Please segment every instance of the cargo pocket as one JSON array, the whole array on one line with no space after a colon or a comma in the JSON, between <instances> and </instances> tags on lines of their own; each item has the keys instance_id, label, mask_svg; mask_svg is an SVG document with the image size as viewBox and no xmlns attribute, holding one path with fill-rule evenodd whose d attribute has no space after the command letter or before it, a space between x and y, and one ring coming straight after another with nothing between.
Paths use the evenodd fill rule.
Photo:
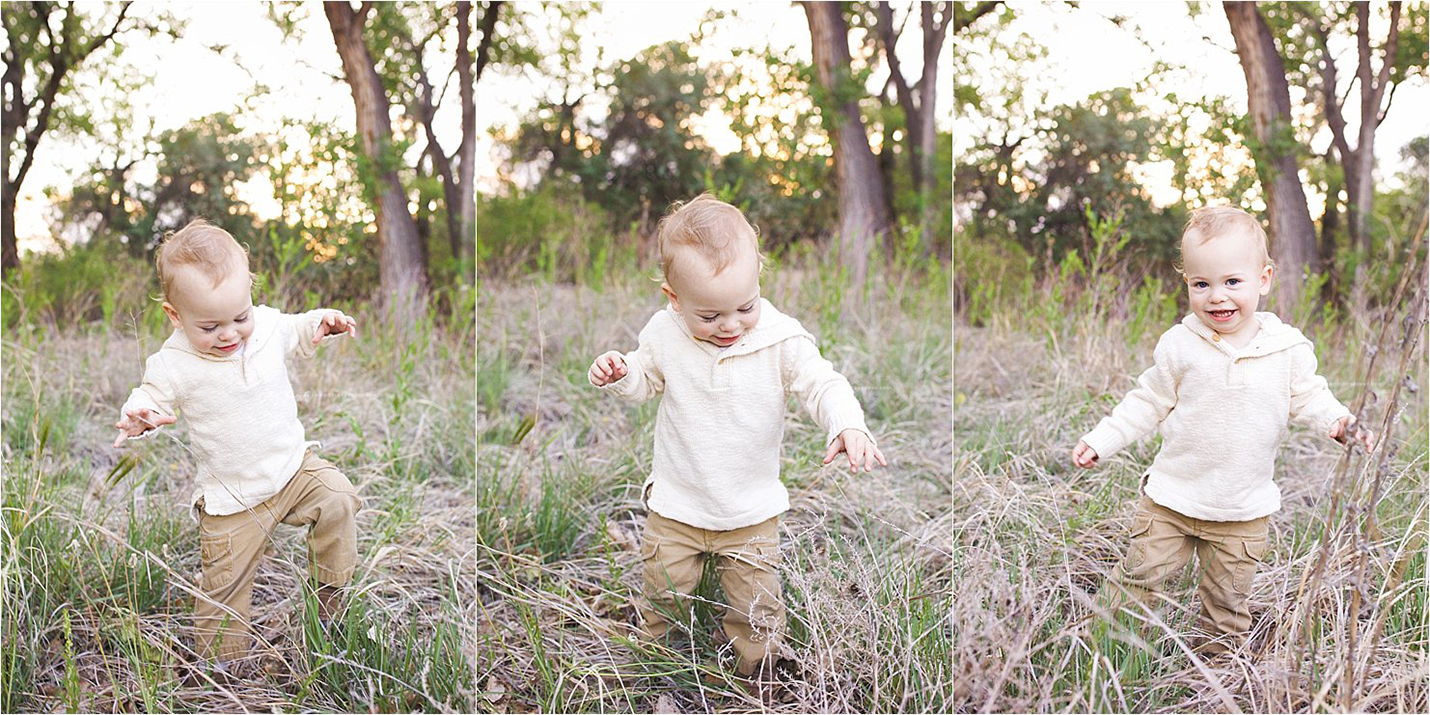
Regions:
<instances>
[{"instance_id":1,"label":"cargo pocket","mask_svg":"<svg viewBox=\"0 0 1430 715\"><path fill-rule=\"evenodd\" d=\"M748 603L743 605L747 610L752 631L752 641L759 643L777 641L779 633L784 631L785 612L782 602L782 587L779 567L781 559L778 542L761 539L750 544L755 566L748 571L749 582Z\"/></svg>"},{"instance_id":2,"label":"cargo pocket","mask_svg":"<svg viewBox=\"0 0 1430 715\"><path fill-rule=\"evenodd\" d=\"M669 586L669 580L659 559L660 551L660 539L647 534L642 540L640 548L640 556L642 568L644 592L648 597L659 597Z\"/></svg>"},{"instance_id":3,"label":"cargo pocket","mask_svg":"<svg viewBox=\"0 0 1430 715\"><path fill-rule=\"evenodd\" d=\"M1130 543L1127 555L1124 561L1124 571L1131 572L1140 567L1146 560L1147 549L1146 538L1153 524L1154 519L1151 515L1138 512L1134 517L1128 528Z\"/></svg>"},{"instance_id":4,"label":"cargo pocket","mask_svg":"<svg viewBox=\"0 0 1430 715\"><path fill-rule=\"evenodd\" d=\"M228 586L234 579L232 544L231 534L200 535L201 567L201 587L204 591L209 592Z\"/></svg>"},{"instance_id":5,"label":"cargo pocket","mask_svg":"<svg viewBox=\"0 0 1430 715\"><path fill-rule=\"evenodd\" d=\"M1238 593L1244 595L1249 594L1251 582L1265 555L1267 547L1267 539L1248 539L1241 542L1242 557L1238 562L1233 581L1234 590Z\"/></svg>"},{"instance_id":6,"label":"cargo pocket","mask_svg":"<svg viewBox=\"0 0 1430 715\"><path fill-rule=\"evenodd\" d=\"M325 487L333 492L347 494L356 494L356 489L349 479L337 468L324 460L317 460L322 465L312 471L313 476Z\"/></svg>"}]
</instances>

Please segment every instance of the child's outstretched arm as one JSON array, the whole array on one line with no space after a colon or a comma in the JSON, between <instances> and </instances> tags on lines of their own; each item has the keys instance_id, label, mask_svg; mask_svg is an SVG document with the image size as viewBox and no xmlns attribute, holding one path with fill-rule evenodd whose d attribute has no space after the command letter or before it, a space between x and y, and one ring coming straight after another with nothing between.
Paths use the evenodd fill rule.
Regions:
<instances>
[{"instance_id":1,"label":"child's outstretched arm","mask_svg":"<svg viewBox=\"0 0 1430 715\"><path fill-rule=\"evenodd\" d=\"M847 455L851 471L857 472L862 465L867 473L876 463L884 467L888 464L866 424L862 408L847 378L835 370L831 362L822 357L812 339L796 338L784 342L781 367L783 380L789 393L797 396L808 412L828 433L828 446L822 463L829 464L841 451Z\"/></svg>"},{"instance_id":2,"label":"child's outstretched arm","mask_svg":"<svg viewBox=\"0 0 1430 715\"><path fill-rule=\"evenodd\" d=\"M1170 348L1164 335L1154 352L1154 364L1139 376L1137 387L1127 393L1110 415L1101 420L1095 429L1082 437L1071 454L1074 465L1089 469L1102 457L1108 456L1155 430L1177 403L1177 379L1170 355Z\"/></svg>"},{"instance_id":3,"label":"child's outstretched arm","mask_svg":"<svg viewBox=\"0 0 1430 715\"><path fill-rule=\"evenodd\" d=\"M357 327L355 319L336 309L316 309L300 314L283 314L282 319L288 322L290 331L286 344L289 355L295 353L310 358L316 354L316 346L326 338L345 334L357 338Z\"/></svg>"},{"instance_id":4,"label":"child's outstretched arm","mask_svg":"<svg viewBox=\"0 0 1430 715\"><path fill-rule=\"evenodd\" d=\"M156 353L148 358L141 385L133 390L121 409L121 417L113 426L120 431L112 445L116 448L122 447L126 440L139 437L162 426L175 423L174 409L175 395L163 359Z\"/></svg>"},{"instance_id":5,"label":"child's outstretched arm","mask_svg":"<svg viewBox=\"0 0 1430 715\"><path fill-rule=\"evenodd\" d=\"M590 384L629 402L641 403L664 391L664 378L660 363L657 335L656 319L652 319L640 332L637 340L638 346L633 352L623 354L617 351L606 351L595 359L588 371L588 380Z\"/></svg>"},{"instance_id":6,"label":"child's outstretched arm","mask_svg":"<svg viewBox=\"0 0 1430 715\"><path fill-rule=\"evenodd\" d=\"M1344 443L1348 439L1355 439L1369 452L1375 445L1375 434L1370 430L1360 425L1346 407L1335 398L1324 377L1318 375L1318 364L1313 350L1308 344L1294 347L1291 386L1291 419L1333 439Z\"/></svg>"}]
</instances>

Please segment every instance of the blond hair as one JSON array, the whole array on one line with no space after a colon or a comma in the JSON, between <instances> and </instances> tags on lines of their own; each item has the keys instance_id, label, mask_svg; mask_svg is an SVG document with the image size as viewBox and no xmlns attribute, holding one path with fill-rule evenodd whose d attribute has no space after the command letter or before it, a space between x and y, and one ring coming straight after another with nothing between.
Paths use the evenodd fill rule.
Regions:
<instances>
[{"instance_id":1,"label":"blond hair","mask_svg":"<svg viewBox=\"0 0 1430 715\"><path fill-rule=\"evenodd\" d=\"M733 263L745 246L752 247L762 270L765 259L759 253L758 229L750 223L739 209L706 192L687 202L676 202L658 225L657 234L662 274L666 282L679 273L686 261L677 260L679 256L692 250L705 259L716 275Z\"/></svg>"},{"instance_id":2,"label":"blond hair","mask_svg":"<svg viewBox=\"0 0 1430 715\"><path fill-rule=\"evenodd\" d=\"M1182 235L1182 243L1193 237L1199 244L1204 244L1213 239L1231 234L1239 234L1250 239L1257 250L1264 266L1275 266L1269 255L1267 236L1260 222L1248 212L1231 206L1211 206L1192 209ZM1178 271L1182 269L1179 260Z\"/></svg>"},{"instance_id":3,"label":"blond hair","mask_svg":"<svg viewBox=\"0 0 1430 715\"><path fill-rule=\"evenodd\" d=\"M178 269L185 266L193 266L210 279L215 287L235 269L240 267L246 274L249 269L248 252L227 231L200 218L190 222L178 231L167 234L155 254L155 263L162 291L167 299L172 297Z\"/></svg>"}]
</instances>

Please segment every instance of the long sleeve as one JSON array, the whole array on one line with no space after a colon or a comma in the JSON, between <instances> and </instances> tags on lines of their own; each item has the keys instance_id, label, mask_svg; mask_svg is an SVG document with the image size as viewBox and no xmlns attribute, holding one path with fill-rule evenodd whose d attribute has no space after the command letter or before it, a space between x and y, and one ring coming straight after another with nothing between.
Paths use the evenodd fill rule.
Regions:
<instances>
[{"instance_id":1,"label":"long sleeve","mask_svg":"<svg viewBox=\"0 0 1430 715\"><path fill-rule=\"evenodd\" d=\"M653 319L641 332L638 337L638 346L636 350L622 355L627 368L627 373L622 379L598 388L629 402L636 403L644 402L663 392L665 387L664 376L659 364L654 323Z\"/></svg>"},{"instance_id":2,"label":"long sleeve","mask_svg":"<svg viewBox=\"0 0 1430 715\"><path fill-rule=\"evenodd\" d=\"M836 370L830 361L822 357L812 339L804 336L787 340L782 345L784 352L781 357L781 371L787 394L793 394L816 422L827 431L827 444L832 442L844 429L857 429L874 439L867 426L862 408L848 380Z\"/></svg>"},{"instance_id":3,"label":"long sleeve","mask_svg":"<svg viewBox=\"0 0 1430 715\"><path fill-rule=\"evenodd\" d=\"M1321 436L1328 436L1332 424L1337 420L1350 414L1349 410L1334 397L1325 378L1317 373L1318 365L1314 352L1309 344L1294 348L1290 389L1290 416L1293 421L1311 428Z\"/></svg>"},{"instance_id":4,"label":"long sleeve","mask_svg":"<svg viewBox=\"0 0 1430 715\"><path fill-rule=\"evenodd\" d=\"M161 354L155 353L146 360L144 373L140 385L132 391L120 411L120 420L124 419L127 412L140 409L148 409L170 416L176 416L177 397L172 378L168 372L167 366ZM149 434L152 429L140 436Z\"/></svg>"},{"instance_id":5,"label":"long sleeve","mask_svg":"<svg viewBox=\"0 0 1430 715\"><path fill-rule=\"evenodd\" d=\"M336 311L329 309L317 309L298 314L281 313L280 318L283 322L283 335L286 356L296 355L306 358L314 357L319 345L349 335L345 333L324 336L319 344L314 344L312 340L323 317Z\"/></svg>"},{"instance_id":6,"label":"long sleeve","mask_svg":"<svg viewBox=\"0 0 1430 715\"><path fill-rule=\"evenodd\" d=\"M1137 387L1127 393L1113 411L1082 439L1101 458L1108 457L1155 430L1177 403L1177 380L1170 355L1171 348L1165 335L1159 342L1154 352L1154 364L1139 376Z\"/></svg>"}]
</instances>

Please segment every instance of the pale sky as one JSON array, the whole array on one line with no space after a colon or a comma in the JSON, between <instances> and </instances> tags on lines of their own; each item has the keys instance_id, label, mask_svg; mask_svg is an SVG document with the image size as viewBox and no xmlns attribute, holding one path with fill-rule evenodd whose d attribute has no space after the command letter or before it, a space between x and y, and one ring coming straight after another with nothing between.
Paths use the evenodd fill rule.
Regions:
<instances>
[{"instance_id":1,"label":"pale sky","mask_svg":"<svg viewBox=\"0 0 1430 715\"><path fill-rule=\"evenodd\" d=\"M351 132L354 128L354 105L321 5L310 1L299 8L299 37L285 42L278 28L267 18L265 2L158 3L136 2L128 15L142 17L167 11L188 22L181 39L138 39L136 34L128 35L128 47L115 71L149 73L155 81L131 99L133 126L139 131L153 118L156 132L177 128L191 120L220 112L237 113L238 126L264 131L275 129L282 117L323 120ZM52 131L41 140L34 164L21 189L15 229L21 250L47 250L53 246L45 214L49 205L42 191L49 185L61 190L96 157L96 144L84 137L65 138ZM438 135L444 149L452 152L460 138L460 119L455 84L438 113ZM433 44L425 57L432 82L439 92L451 64L452 51L438 52ZM255 182L254 189L244 193L260 217L277 215L273 199L262 195L265 182ZM270 94L252 110L239 112L240 102L257 80L269 86ZM150 163L137 166L130 177L141 180L152 179L156 168ZM225 57L207 47L228 45ZM93 78L96 67L87 64L81 72ZM228 58L236 56L247 72Z\"/></svg>"},{"instance_id":2,"label":"pale sky","mask_svg":"<svg viewBox=\"0 0 1430 715\"><path fill-rule=\"evenodd\" d=\"M1016 69L995 62L980 69L987 77L1012 71L1023 72L1022 85L1047 89L1047 106L1078 102L1094 92L1134 84L1149 73L1156 58L1193 68L1191 73L1177 76L1175 91L1187 101L1217 95L1229 97L1232 107L1245 112L1246 102L1245 78L1236 56L1227 20L1219 4L1208 4L1196 19L1190 17L1185 3L1085 2L1076 10L1059 3L1014 2L1015 19L1005 31L1011 36L1023 31L1048 50L1047 57ZM1380 180L1403 168L1398 155L1400 148L1413 138L1430 132L1430 91L1422 78L1399 87L1386 121L1379 126L1375 141ZM1144 166L1145 183L1159 204L1178 200L1170 182L1171 164ZM1342 94L1354 75L1355 50L1353 42L1333 42ZM1354 132L1358 122L1358 99L1346 102L1349 141L1355 146ZM1313 140L1312 149L1323 153L1331 142L1330 131L1325 129ZM1373 14L1372 44L1385 37L1385 22ZM968 145L969 132L955 132L955 157ZM1105 17L1127 16L1129 29L1119 29ZM1291 87L1293 106L1303 105L1304 93L1296 86ZM1141 27L1146 46L1131 31L1132 24ZM981 120L973 113L958 120L976 124ZM1323 204L1323 197L1311 197L1312 204ZM1312 205L1313 216L1320 213L1318 206Z\"/></svg>"},{"instance_id":3,"label":"pale sky","mask_svg":"<svg viewBox=\"0 0 1430 715\"><path fill-rule=\"evenodd\" d=\"M588 20L586 36L593 41L582 46L589 67L597 66L596 50L604 47L603 66L633 56L643 49L674 39L686 39L698 29L702 17L713 7L728 13L705 43L690 49L697 61L715 63L728 58L734 48L791 49L796 57L808 61L810 54L809 32L803 9L791 2L759 2L608 2ZM478 192L488 193L497 189L496 170L502 157L487 130L495 126L515 126L522 115L534 107L550 80L533 70L517 73L491 68L478 85L479 107L476 175ZM906 25L897 46L904 75L912 84L922 72L922 37L917 14ZM947 131L951 123L952 102L951 67L951 31L942 48L936 107L939 129ZM702 118L699 131L717 152L728 153L738 149L738 141L729 129L729 120L713 110ZM870 80L871 91L878 91L889 75L882 66ZM892 3L898 21L909 10L909 3ZM589 102L583 107L588 113L604 111L604 106ZM537 3L519 2L528 8Z\"/></svg>"}]
</instances>

